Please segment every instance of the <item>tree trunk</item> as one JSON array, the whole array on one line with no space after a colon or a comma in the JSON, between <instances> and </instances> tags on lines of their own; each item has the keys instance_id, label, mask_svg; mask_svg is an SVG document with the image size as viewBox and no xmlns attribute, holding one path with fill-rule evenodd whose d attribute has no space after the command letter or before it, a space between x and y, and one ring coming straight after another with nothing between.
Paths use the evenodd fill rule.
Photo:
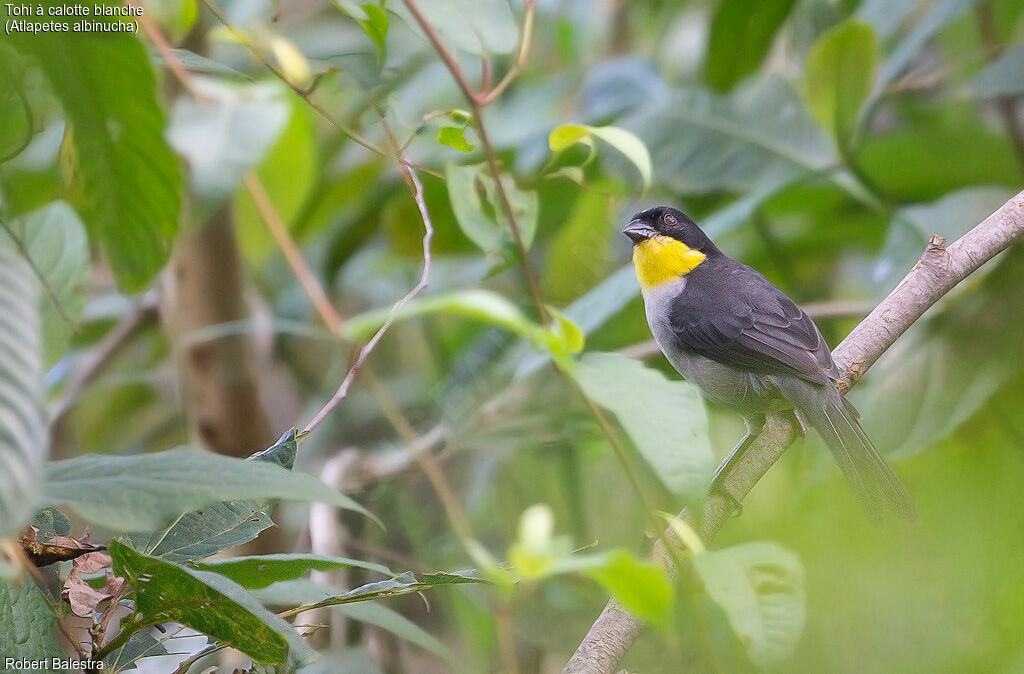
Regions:
<instances>
[{"instance_id":1,"label":"tree trunk","mask_svg":"<svg viewBox=\"0 0 1024 674\"><path fill-rule=\"evenodd\" d=\"M192 437L204 447L221 454L244 457L269 445L273 439L259 393L258 371L250 334L242 333L193 340L189 335L202 328L246 318L249 312L244 300L242 270L229 201L200 228L181 234L172 260L162 315L180 362L182 390Z\"/></svg>"}]
</instances>

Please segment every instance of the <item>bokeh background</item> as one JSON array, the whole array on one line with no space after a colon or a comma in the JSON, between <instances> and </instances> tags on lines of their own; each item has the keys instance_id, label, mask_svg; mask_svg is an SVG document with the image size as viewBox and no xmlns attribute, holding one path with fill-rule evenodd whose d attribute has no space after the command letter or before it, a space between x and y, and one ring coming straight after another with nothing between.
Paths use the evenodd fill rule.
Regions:
<instances>
[{"instance_id":1,"label":"bokeh background","mask_svg":"<svg viewBox=\"0 0 1024 674\"><path fill-rule=\"evenodd\" d=\"M309 420L331 395L388 307L421 278L423 223L389 141L391 134L417 168L433 228L431 282L376 347L346 400L302 443L297 466L339 486L378 515L386 531L358 517L283 505L259 543L263 552L315 549L418 571L478 566L409 449L410 437L436 457L475 538L499 561L521 552L537 531L549 559L645 549L648 520L626 472L570 378L559 374L543 344L523 338L541 322L469 108L451 73L399 0L378 4L301 0L217 2L228 28L201 1L142 1L151 30L134 37L95 36L67 83L46 76L45 36L0 41L2 217L38 245L75 332L50 304L43 306L55 459L88 452L130 454L190 443L242 457ZM679 379L652 345L621 225L639 208L665 202L687 211L729 255L756 267L811 312L833 347L904 276L934 233L953 241L1016 193L1024 177L1024 4L1017 0L784 0L700 2L538 0L522 69L482 115L529 248L528 258L542 298L586 335L585 352L615 352L620 357L594 365L584 389L606 410L647 498L656 509L677 513L690 488L670 476L694 468L698 449L722 458L744 432L739 417L662 383ZM631 671L1024 672L1024 389L1022 385L1024 248L1006 251L939 303L887 352L851 394L873 439L905 480L921 520L872 529L817 438L797 443L759 484L713 548L767 540L793 553L803 580L780 605L755 603L742 634L692 571L652 602L667 615L645 631L622 665ZM439 671L560 670L608 598L610 585L585 572L540 572L509 595L489 587L448 588L387 603L411 623L340 622L315 637L343 671ZM471 85L500 79L514 64L525 12L519 1L421 0ZM343 343L332 334L266 223L269 216L285 230L342 320ZM566 124L621 128L638 137L650 156L650 185L644 179L645 153L630 140L571 127L575 145L549 135ZM110 45L132 39L146 59L138 68L109 67ZM88 107L122 110L121 129L95 122ZM657 455L662 429L693 445ZM355 131L385 154L363 148L326 117ZM352 588L362 578L340 574L329 581Z\"/></svg>"}]
</instances>

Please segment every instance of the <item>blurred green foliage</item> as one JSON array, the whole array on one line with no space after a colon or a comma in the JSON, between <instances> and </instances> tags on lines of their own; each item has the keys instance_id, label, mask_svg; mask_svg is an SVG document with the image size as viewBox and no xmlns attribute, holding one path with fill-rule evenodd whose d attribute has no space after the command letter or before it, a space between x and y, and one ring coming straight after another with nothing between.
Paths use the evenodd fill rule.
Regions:
<instances>
[{"instance_id":1,"label":"blurred green foliage","mask_svg":"<svg viewBox=\"0 0 1024 674\"><path fill-rule=\"evenodd\" d=\"M386 524L385 530L344 519L354 540L352 556L418 571L359 588L360 599L396 598L334 609L413 643L430 656L404 654L400 671L500 671L513 651L524 671L559 671L610 594L652 622L622 665L632 671L1021 671L1024 667L1024 506L1022 248L1010 249L940 302L885 355L851 394L875 443L892 459L921 512L918 524L872 530L816 437L795 445L754 491L737 519L672 582L647 560L649 516L580 390L607 412L649 506L668 512L700 499L715 464L744 432L739 417L702 402L659 356L616 353L650 339L620 226L639 208L662 202L683 208L731 255L756 267L801 303L876 303L910 270L932 234L958 238L1020 189L1024 167L1024 5L1017 0L539 1L522 71L477 118L404 2L217 2L234 33L195 0L141 1L174 52L127 34L0 36L0 260L25 250L46 283L39 293L42 336L0 336L0 391L32 389L15 365L36 356L51 367L42 382L55 401L134 302L129 295L157 286L175 240L230 204L257 319L221 328L249 333L262 349L267 397L288 426L305 423L335 390L352 357L323 327L242 179L252 171L344 320L344 336L356 345L368 339L421 274L423 225L395 153L416 165L434 232L429 288L403 308L368 362L416 434L442 438L435 450L473 534L468 541L410 459L409 448L362 378L332 416L301 442L295 470L314 471L345 446L385 474L362 476L347 493ZM195 617L215 636L279 663L306 649L290 629L261 608L342 595L348 588L316 585L293 572L320 568L309 557L288 558L276 583L250 591L210 569L180 565L252 538L271 525L265 496L296 496L232 482L248 500L192 509L216 496L219 474L200 465L189 498L148 488L140 464L175 470L165 457L72 457L49 471L99 464L97 482L123 499L76 491L112 535L137 498L132 527L175 531L166 514L189 510L174 537L206 531L196 555L164 558L147 545L114 545L116 566L129 573L166 574L185 596L223 599L223 613ZM174 386L175 348L155 321L140 328L62 415L51 447L53 455L153 453L187 441L187 423ZM473 87L499 81L515 64L524 11L518 0L420 0L419 5ZM7 483L0 473L0 523L6 536L28 521L30 494L53 485ZM41 597L0 583L0 634ZM273 516L289 541L304 550L305 511L287 503ZM330 650L330 666L365 667L366 655L350 632L347 647ZM0 433L0 464L29 466L25 444ZM860 319L855 313L818 320L832 346ZM38 404L4 400L16 423L38 427ZM519 238L548 308L541 312L526 288ZM8 300L0 287L3 313L19 326L29 293ZM480 577L421 575L420 569L479 567ZM248 526L219 540L205 525L247 520ZM235 635L227 624L252 618L264 639ZM48 653L55 644L31 621L33 648ZM173 621L151 594L140 611ZM502 173L492 175L480 122ZM174 79L168 59L188 72L188 87ZM430 587L430 611L408 594ZM508 195L520 236L503 208L501 189ZM0 276L21 275L23 264L3 264ZM340 123L383 154L353 142ZM388 473L389 460L413 466Z\"/></svg>"}]
</instances>

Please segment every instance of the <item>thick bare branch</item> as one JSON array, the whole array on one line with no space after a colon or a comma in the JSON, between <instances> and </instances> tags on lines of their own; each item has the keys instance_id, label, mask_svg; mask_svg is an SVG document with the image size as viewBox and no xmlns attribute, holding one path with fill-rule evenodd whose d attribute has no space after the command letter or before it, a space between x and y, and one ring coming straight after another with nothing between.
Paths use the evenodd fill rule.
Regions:
<instances>
[{"instance_id":1,"label":"thick bare branch","mask_svg":"<svg viewBox=\"0 0 1024 674\"><path fill-rule=\"evenodd\" d=\"M840 391L847 391L897 338L953 287L1024 235L1024 195L1024 190L947 248L941 237L933 237L921 259L893 291L850 334L832 353L843 377L839 383ZM770 415L764 429L741 459L732 465L721 483L728 496L716 493L708 497L699 531L705 540L712 538L733 514L736 506L800 434L791 414ZM643 623L613 601L609 602L563 670L563 674L610 673L638 636ZM676 570L662 542L658 540L653 551L654 560L672 573ZM664 535L671 543L681 545L670 528ZM685 510L680 517L691 518Z\"/></svg>"}]
</instances>

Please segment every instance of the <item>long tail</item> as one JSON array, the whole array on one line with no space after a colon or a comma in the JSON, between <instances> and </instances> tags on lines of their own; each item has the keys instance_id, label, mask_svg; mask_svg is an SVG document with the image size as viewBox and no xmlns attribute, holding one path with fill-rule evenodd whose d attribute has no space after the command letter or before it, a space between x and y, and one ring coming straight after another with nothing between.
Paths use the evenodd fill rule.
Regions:
<instances>
[{"instance_id":1,"label":"long tail","mask_svg":"<svg viewBox=\"0 0 1024 674\"><path fill-rule=\"evenodd\" d=\"M839 466L854 490L859 500L870 518L876 523L881 521L886 507L902 519L911 520L916 519L916 510L903 484L878 452L859 423L859 413L833 386L825 387L814 387L816 394L808 404L800 406L801 412L829 446Z\"/></svg>"}]
</instances>

